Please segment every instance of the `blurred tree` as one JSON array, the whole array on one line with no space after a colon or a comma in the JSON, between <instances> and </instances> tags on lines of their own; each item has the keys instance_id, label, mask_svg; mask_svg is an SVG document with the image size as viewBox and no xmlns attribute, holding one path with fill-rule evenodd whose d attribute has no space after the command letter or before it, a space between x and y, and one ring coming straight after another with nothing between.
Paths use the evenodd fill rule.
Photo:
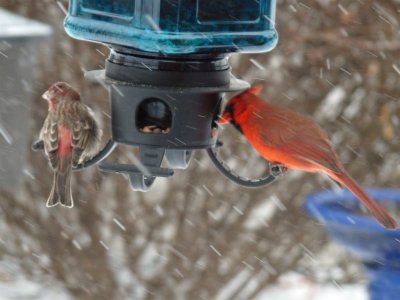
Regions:
<instances>
[{"instance_id":1,"label":"blurred tree","mask_svg":"<svg viewBox=\"0 0 400 300\"><path fill-rule=\"evenodd\" d=\"M131 192L123 176L101 174L94 169L74 175L73 187L76 206L73 210L45 208L45 201L50 188L51 173L46 166L45 158L37 153L31 153L32 178L27 176L25 185L13 193L0 192L2 200L0 206L2 233L0 248L0 258L15 257L27 274L37 281L52 279L61 283L75 299L254 299L258 293L285 273L295 269L306 273L312 278L321 266L315 263L317 255L326 245L322 230L302 212L304 195L322 188L332 188L332 183L322 176L291 172L269 187L255 190L241 189L220 176L202 152L196 155L189 169L167 180L159 179L152 190L145 194ZM399 40L398 1L304 0L278 0L277 26L280 36L279 46L271 54L233 55L234 73L253 83L265 83L265 97L286 107L315 117L331 137L346 168L361 184L381 186L396 186L400 174L399 139L396 135L399 128ZM51 45L43 45L38 80L35 84L36 108L33 112L32 139L38 134L47 110L39 95L55 80L67 81L80 90L85 101L93 107L107 132L109 123L107 94L103 87L83 80L83 70L102 68L108 51L103 45L72 40L64 32L61 24L68 1L14 1L0 0L1 7L52 25L55 31ZM265 165L234 130L227 129L221 134L231 150L224 154L235 167L246 172L262 172ZM346 274L341 280L358 280L360 276L351 259L338 255L336 262ZM134 153L126 148L121 158L129 161Z\"/></svg>"}]
</instances>

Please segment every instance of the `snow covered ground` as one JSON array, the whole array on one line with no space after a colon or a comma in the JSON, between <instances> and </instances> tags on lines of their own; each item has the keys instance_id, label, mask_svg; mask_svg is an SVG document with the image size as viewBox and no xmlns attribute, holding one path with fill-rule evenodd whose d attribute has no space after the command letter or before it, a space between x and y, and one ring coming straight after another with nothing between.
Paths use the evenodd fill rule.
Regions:
<instances>
[{"instance_id":1,"label":"snow covered ground","mask_svg":"<svg viewBox=\"0 0 400 300\"><path fill-rule=\"evenodd\" d=\"M365 286L360 284L353 284L339 285L334 283L330 284L321 285L308 281L305 277L298 275L290 275L282 278L279 283L263 291L255 300L368 300L367 290Z\"/></svg>"},{"instance_id":2,"label":"snow covered ground","mask_svg":"<svg viewBox=\"0 0 400 300\"><path fill-rule=\"evenodd\" d=\"M357 285L345 285L340 287L340 288L334 285L314 286L304 286L300 285L287 288L284 288L280 286L273 287L266 290L261 295L255 299L258 300L366 300L368 299L366 291L364 287Z\"/></svg>"},{"instance_id":3,"label":"snow covered ground","mask_svg":"<svg viewBox=\"0 0 400 300\"><path fill-rule=\"evenodd\" d=\"M287 285L279 284L267 289L258 296L255 300L368 300L367 293L365 287L361 285L344 285L340 286L334 285L320 285L303 282L298 282L297 284ZM22 277L20 277L12 282L0 282L0 300L25 300L29 299L44 300L51 300L55 299L62 300L72 300L65 291L56 287L42 286L40 284L30 281Z\"/></svg>"},{"instance_id":4,"label":"snow covered ground","mask_svg":"<svg viewBox=\"0 0 400 300\"><path fill-rule=\"evenodd\" d=\"M0 283L0 300L26 300L30 299L41 300L73 300L68 295L63 289L59 287L47 286L45 287L39 284L22 277L20 277L12 282L4 283L5 282Z\"/></svg>"},{"instance_id":5,"label":"snow covered ground","mask_svg":"<svg viewBox=\"0 0 400 300\"><path fill-rule=\"evenodd\" d=\"M44 285L39 284L20 276L21 277L14 278L13 281L7 282L0 282L0 300L26 300L30 299L39 300L73 300L65 291L65 290L58 286Z\"/></svg>"},{"instance_id":6,"label":"snow covered ground","mask_svg":"<svg viewBox=\"0 0 400 300\"><path fill-rule=\"evenodd\" d=\"M0 300L55 300L53 299L62 300L72 300L67 291L58 282L51 278L42 275L35 278L39 279L36 281L30 279L25 276L22 269L18 265L18 261L8 257L0 261ZM35 274L39 275L38 270L35 270Z\"/></svg>"},{"instance_id":7,"label":"snow covered ground","mask_svg":"<svg viewBox=\"0 0 400 300\"><path fill-rule=\"evenodd\" d=\"M331 284L320 285L309 281L306 277L293 273L288 275L283 276L276 285L268 288L259 295L255 300L368 300L366 287L360 284L349 284L345 285ZM55 299L62 300L70 300L72 299L65 290L58 285L47 283L42 284L31 281L22 276L18 276L11 278L4 273L0 275L0 300L25 300L29 299L42 300L51 300Z\"/></svg>"}]
</instances>

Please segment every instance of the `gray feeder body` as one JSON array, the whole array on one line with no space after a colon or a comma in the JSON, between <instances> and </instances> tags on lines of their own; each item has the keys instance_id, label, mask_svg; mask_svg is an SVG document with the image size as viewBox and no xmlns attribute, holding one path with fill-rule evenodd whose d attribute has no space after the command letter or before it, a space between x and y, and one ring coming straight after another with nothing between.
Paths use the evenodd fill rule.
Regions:
<instances>
[{"instance_id":1,"label":"gray feeder body","mask_svg":"<svg viewBox=\"0 0 400 300\"><path fill-rule=\"evenodd\" d=\"M86 168L98 163L100 171L124 173L129 177L132 189L136 191L147 191L157 177L168 177L173 175L175 169L184 169L188 166L192 151L198 149L207 150L210 157L221 173L236 183L248 187L257 187L269 184L276 178L272 176L253 180L242 178L235 174L220 161L213 149L222 144L215 140L216 123L223 93L243 90L249 87L248 83L237 79L230 73L230 67L226 55L204 55L168 56L145 53L127 48L113 47L104 70L91 71L85 74L86 78L109 86L111 104L112 136L106 147L91 160L80 166L74 170ZM118 143L139 147L139 157L137 165L102 162L113 150ZM160 167L165 155L169 168ZM144 130L151 127L157 128L158 132ZM34 144L33 149L40 149L39 144Z\"/></svg>"},{"instance_id":2,"label":"gray feeder body","mask_svg":"<svg viewBox=\"0 0 400 300\"><path fill-rule=\"evenodd\" d=\"M0 151L1 155L0 164L0 189L9 189L17 187L23 179L27 161L28 152L30 148L28 143L31 141L30 130L31 125L30 120L32 105L32 84L36 67L37 58L38 42L51 35L52 30L50 26L31 20L27 19L0 9Z\"/></svg>"}]
</instances>

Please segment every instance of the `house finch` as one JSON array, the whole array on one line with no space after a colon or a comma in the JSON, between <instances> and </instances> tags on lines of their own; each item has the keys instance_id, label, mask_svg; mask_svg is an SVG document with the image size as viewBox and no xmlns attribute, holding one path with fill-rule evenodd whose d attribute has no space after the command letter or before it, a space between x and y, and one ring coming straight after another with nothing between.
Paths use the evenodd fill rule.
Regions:
<instances>
[{"instance_id":1,"label":"house finch","mask_svg":"<svg viewBox=\"0 0 400 300\"><path fill-rule=\"evenodd\" d=\"M273 164L295 169L311 172L323 172L337 182L347 187L369 210L376 219L386 228L393 229L397 227L396 221L356 183L346 171L340 162L336 153L325 134L316 122L308 118L283 108L272 105L257 96L261 90L261 86L255 86L230 100L227 104L224 112L218 122L222 124L230 122L244 135L252 146L258 151L261 156Z\"/></svg>"},{"instance_id":2,"label":"house finch","mask_svg":"<svg viewBox=\"0 0 400 300\"><path fill-rule=\"evenodd\" d=\"M43 141L44 149L49 161L50 166L54 171L54 177L53 184L50 195L45 206L52 207L59 203L63 206L69 207L73 207L73 201L71 193L71 168L94 156L98 152L100 143L101 131L93 116L91 109L81 102L80 95L71 86L64 82L57 82L50 87L42 96L49 104L48 114L40 133L40 140Z\"/></svg>"}]
</instances>

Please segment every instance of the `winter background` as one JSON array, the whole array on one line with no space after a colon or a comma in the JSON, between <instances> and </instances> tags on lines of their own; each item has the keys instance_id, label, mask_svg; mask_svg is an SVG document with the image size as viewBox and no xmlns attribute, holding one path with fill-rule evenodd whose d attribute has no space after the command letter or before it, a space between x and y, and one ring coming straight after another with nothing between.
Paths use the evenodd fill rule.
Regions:
<instances>
[{"instance_id":1,"label":"winter background","mask_svg":"<svg viewBox=\"0 0 400 300\"><path fill-rule=\"evenodd\" d=\"M305 195L323 189L337 189L336 185L321 175L290 171L277 182L266 188L251 190L240 188L220 175L203 152L197 151L187 171L178 171L171 179L158 179L154 187L146 194L133 192L122 175L102 174L94 168L74 175L73 190L75 201L75 209L46 209L45 204L52 181L52 175L42 154L29 151L30 144L37 137L47 111L46 103L39 96L56 80L68 81L81 92L84 100L93 108L105 131L105 136L109 135L109 113L107 93L103 86L83 80L85 70L102 69L109 50L102 45L73 40L63 31L62 22L67 1L40 0L36 1L0 0L0 8L49 24L53 32L51 37L40 41L35 50L25 46L15 46L0 39L0 108L3 113L0 120L0 242L0 299L108 299L145 299L292 300L367 299L365 274L359 263L338 246L329 242L320 225L305 214L302 207ZM252 83L264 83L263 98L315 118L329 135L349 173L365 186L398 187L400 175L399 105L400 89L400 32L399 27L400 1L344 0L279 0L277 10L277 27L280 37L278 47L270 53L233 55L231 61L235 75ZM221 133L226 144L232 147L223 154L232 166L251 175L257 175L265 171L266 165L234 129L226 128ZM21 66L37 58L34 77L26 79L25 74L13 75L10 57L16 54L21 58L15 63ZM124 148L110 159L134 162L134 149ZM18 123L3 114L8 111L26 111L24 118L18 117Z\"/></svg>"}]
</instances>

